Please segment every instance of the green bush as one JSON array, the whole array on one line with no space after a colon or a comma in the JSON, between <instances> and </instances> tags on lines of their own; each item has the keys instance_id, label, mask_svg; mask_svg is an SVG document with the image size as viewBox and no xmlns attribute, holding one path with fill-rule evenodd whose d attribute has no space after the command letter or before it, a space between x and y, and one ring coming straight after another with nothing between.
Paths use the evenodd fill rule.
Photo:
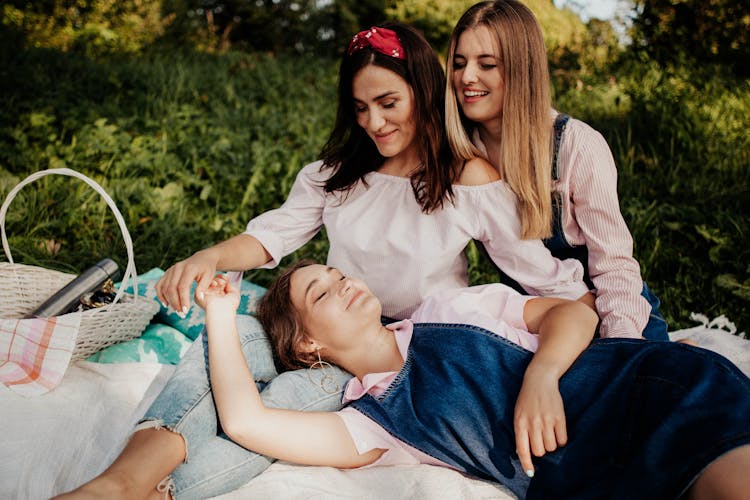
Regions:
<instances>
[{"instance_id":1,"label":"green bush","mask_svg":"<svg viewBox=\"0 0 750 500\"><path fill-rule=\"evenodd\" d=\"M5 2L0 11L0 28L13 31L29 46L51 48L67 51L74 51L92 56L114 53L136 53L153 43L164 34L172 20L171 16L163 16L161 0L123 0L117 1L95 0L77 0L72 1L23 2L15 1Z\"/></svg>"},{"instance_id":2,"label":"green bush","mask_svg":"<svg viewBox=\"0 0 750 500\"><path fill-rule=\"evenodd\" d=\"M619 189L621 208L635 240L635 254L641 264L643 275L662 300L662 308L673 326L689 326L689 312L701 312L713 317L723 313L746 331L750 322L750 221L746 215L750 200L750 136L746 133L750 114L750 81L729 78L719 68L663 68L650 61L635 63L631 61L620 68L619 79L596 85L558 91L558 108L584 119L605 133L612 149L619 171Z\"/></svg>"}]
</instances>

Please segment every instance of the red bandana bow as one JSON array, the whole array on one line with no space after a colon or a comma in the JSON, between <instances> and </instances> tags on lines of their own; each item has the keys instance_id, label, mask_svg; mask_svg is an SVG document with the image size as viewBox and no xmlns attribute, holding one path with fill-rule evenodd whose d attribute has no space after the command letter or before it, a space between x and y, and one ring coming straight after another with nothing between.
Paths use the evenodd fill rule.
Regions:
<instances>
[{"instance_id":1,"label":"red bandana bow","mask_svg":"<svg viewBox=\"0 0 750 500\"><path fill-rule=\"evenodd\" d=\"M354 36L349 45L348 50L349 55L366 47L370 47L375 50L385 55L399 59L405 59L404 50L395 32L386 28L373 27L368 30L361 31Z\"/></svg>"}]
</instances>

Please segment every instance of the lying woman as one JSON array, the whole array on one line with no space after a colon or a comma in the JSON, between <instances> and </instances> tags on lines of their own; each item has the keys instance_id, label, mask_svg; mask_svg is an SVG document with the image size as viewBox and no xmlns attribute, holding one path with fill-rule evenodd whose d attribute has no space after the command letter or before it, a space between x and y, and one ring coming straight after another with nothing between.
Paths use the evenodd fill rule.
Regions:
<instances>
[{"instance_id":1,"label":"lying woman","mask_svg":"<svg viewBox=\"0 0 750 500\"><path fill-rule=\"evenodd\" d=\"M253 382L236 325L239 296L224 277L217 276L197 302L206 310L211 385L221 425L230 439L254 451L291 462L347 468L392 464L430 463L503 483L521 498L673 498L740 498L749 489L750 445L750 380L726 359L711 352L677 343L647 343L631 339L598 339L589 346L598 318L587 306L569 300L522 296L499 284L443 292L427 300L411 318L384 327L380 322L381 304L362 281L343 276L337 269L302 261L272 284L257 312L271 340L279 368L311 367L326 370L330 361L355 375L344 390L349 406L338 412L307 413L265 407ZM144 497L185 458L184 444L179 453L162 448L128 453L131 444L105 473L74 493L102 495L104 486L127 482L129 493ZM256 348L269 349L258 326Z\"/></svg>"}]
</instances>

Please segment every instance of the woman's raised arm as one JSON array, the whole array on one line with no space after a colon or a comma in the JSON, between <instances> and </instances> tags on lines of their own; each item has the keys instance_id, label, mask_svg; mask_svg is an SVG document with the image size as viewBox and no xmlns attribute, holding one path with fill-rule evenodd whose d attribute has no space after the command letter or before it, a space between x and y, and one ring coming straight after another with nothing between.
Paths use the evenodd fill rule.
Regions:
<instances>
[{"instance_id":1,"label":"woman's raised arm","mask_svg":"<svg viewBox=\"0 0 750 500\"><path fill-rule=\"evenodd\" d=\"M235 319L239 295L223 277L216 277L203 295L196 294L197 301L206 311L206 327L208 338L209 366L211 385L221 425L225 433L235 442L258 453L299 464L331 466L341 468L359 467L374 462L385 451L376 449L360 455L341 418L336 413L318 412L303 412L265 407L256 388L251 371L241 350Z\"/></svg>"}]
</instances>

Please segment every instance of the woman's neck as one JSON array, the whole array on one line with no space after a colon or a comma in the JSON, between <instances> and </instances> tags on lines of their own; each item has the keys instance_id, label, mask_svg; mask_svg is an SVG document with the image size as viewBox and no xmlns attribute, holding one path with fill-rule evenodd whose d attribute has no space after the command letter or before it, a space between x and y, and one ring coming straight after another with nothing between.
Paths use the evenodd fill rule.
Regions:
<instances>
[{"instance_id":1,"label":"woman's neck","mask_svg":"<svg viewBox=\"0 0 750 500\"><path fill-rule=\"evenodd\" d=\"M501 158L500 156L502 140L502 120L493 120L495 121L478 124L477 128L481 140L485 147L490 163L498 170L501 163Z\"/></svg>"},{"instance_id":2,"label":"woman's neck","mask_svg":"<svg viewBox=\"0 0 750 500\"><path fill-rule=\"evenodd\" d=\"M382 174L400 177L410 177L411 173L416 169L413 165L403 164L398 164L385 162L377 171Z\"/></svg>"},{"instance_id":3,"label":"woman's neck","mask_svg":"<svg viewBox=\"0 0 750 500\"><path fill-rule=\"evenodd\" d=\"M401 153L393 157L387 158L382 165L378 168L378 172L383 174L404 177L410 177L420 166L423 163L415 147L411 147Z\"/></svg>"},{"instance_id":4,"label":"woman's neck","mask_svg":"<svg viewBox=\"0 0 750 500\"><path fill-rule=\"evenodd\" d=\"M354 350L347 353L337 364L351 373L361 380L366 375L370 373L380 373L400 370L403 365L404 361L398 346L394 332L379 324L376 332L364 336L364 341Z\"/></svg>"}]
</instances>

